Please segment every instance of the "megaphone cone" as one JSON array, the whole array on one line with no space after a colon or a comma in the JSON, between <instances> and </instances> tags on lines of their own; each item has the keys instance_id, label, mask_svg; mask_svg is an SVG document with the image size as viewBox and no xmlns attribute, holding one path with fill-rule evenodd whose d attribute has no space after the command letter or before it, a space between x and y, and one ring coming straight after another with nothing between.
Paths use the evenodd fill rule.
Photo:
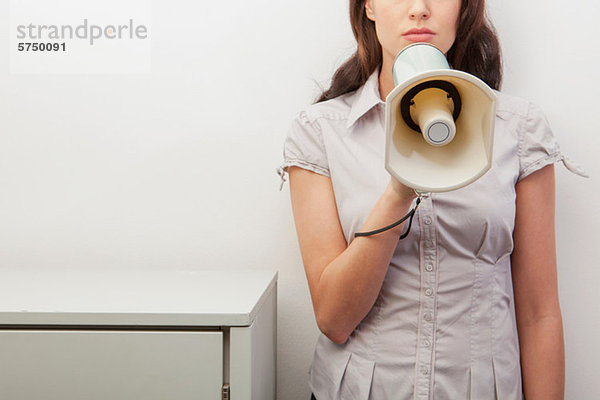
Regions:
<instances>
[{"instance_id":1,"label":"megaphone cone","mask_svg":"<svg viewBox=\"0 0 600 400\"><path fill-rule=\"evenodd\" d=\"M393 68L395 87L386 98L386 138L385 167L390 174L404 184L421 192L443 192L457 189L475 181L491 168L495 117L495 94L483 81L467 73L451 69L443 53L433 46L425 43L416 43L403 49L396 57Z\"/></svg>"}]
</instances>

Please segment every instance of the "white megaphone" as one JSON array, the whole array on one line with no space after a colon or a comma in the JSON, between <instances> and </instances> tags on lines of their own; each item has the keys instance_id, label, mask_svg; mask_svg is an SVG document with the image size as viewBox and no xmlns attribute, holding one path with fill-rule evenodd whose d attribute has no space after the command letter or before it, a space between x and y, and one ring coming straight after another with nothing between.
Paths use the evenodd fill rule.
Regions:
<instances>
[{"instance_id":1,"label":"white megaphone","mask_svg":"<svg viewBox=\"0 0 600 400\"><path fill-rule=\"evenodd\" d=\"M483 81L467 73L451 69L443 53L435 47L426 43L415 43L404 48L397 56L393 65L394 88L386 98L386 135L385 168L391 175L402 183L420 192L443 192L458 189L475 181L491 168L495 117L495 94Z\"/></svg>"}]
</instances>

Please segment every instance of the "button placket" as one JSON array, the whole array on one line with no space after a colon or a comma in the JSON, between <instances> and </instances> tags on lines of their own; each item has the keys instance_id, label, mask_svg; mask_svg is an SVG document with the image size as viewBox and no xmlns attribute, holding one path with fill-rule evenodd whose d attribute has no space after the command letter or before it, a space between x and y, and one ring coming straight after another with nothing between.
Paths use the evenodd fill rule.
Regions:
<instances>
[{"instance_id":1,"label":"button placket","mask_svg":"<svg viewBox=\"0 0 600 400\"><path fill-rule=\"evenodd\" d=\"M415 399L426 398L430 397L433 356L433 349L435 318L435 296L432 288L437 287L436 283L437 277L436 269L437 251L436 236L431 196L423 199L419 211L419 219L421 231L420 241L421 289L421 316L419 322L420 327L419 332L417 356L417 365L415 366L416 382Z\"/></svg>"}]
</instances>

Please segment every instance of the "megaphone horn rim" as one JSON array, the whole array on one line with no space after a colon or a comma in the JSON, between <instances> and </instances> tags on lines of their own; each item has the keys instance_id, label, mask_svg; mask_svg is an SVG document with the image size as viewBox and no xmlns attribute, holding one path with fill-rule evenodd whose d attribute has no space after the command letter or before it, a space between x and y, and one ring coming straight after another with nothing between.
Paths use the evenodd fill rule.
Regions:
<instances>
[{"instance_id":1,"label":"megaphone horn rim","mask_svg":"<svg viewBox=\"0 0 600 400\"><path fill-rule=\"evenodd\" d=\"M491 169L492 165L491 160L476 174L468 178L468 179L445 186L431 186L421 185L406 179L396 174L394 170L389 167L389 163L387 159L387 153L386 158L385 167L389 174L403 184L415 190L436 193L447 192L459 189L469 185L479 179Z\"/></svg>"}]
</instances>

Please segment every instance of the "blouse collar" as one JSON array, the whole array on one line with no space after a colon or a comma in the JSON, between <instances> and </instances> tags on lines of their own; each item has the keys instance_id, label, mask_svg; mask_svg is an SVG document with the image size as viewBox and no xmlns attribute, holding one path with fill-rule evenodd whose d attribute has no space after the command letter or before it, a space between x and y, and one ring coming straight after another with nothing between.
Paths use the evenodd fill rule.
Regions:
<instances>
[{"instance_id":1,"label":"blouse collar","mask_svg":"<svg viewBox=\"0 0 600 400\"><path fill-rule=\"evenodd\" d=\"M376 68L364 84L357 90L355 99L352 105L347 122L347 128L349 128L369 111L378 104L386 104L380 97L379 88L379 68Z\"/></svg>"}]
</instances>

